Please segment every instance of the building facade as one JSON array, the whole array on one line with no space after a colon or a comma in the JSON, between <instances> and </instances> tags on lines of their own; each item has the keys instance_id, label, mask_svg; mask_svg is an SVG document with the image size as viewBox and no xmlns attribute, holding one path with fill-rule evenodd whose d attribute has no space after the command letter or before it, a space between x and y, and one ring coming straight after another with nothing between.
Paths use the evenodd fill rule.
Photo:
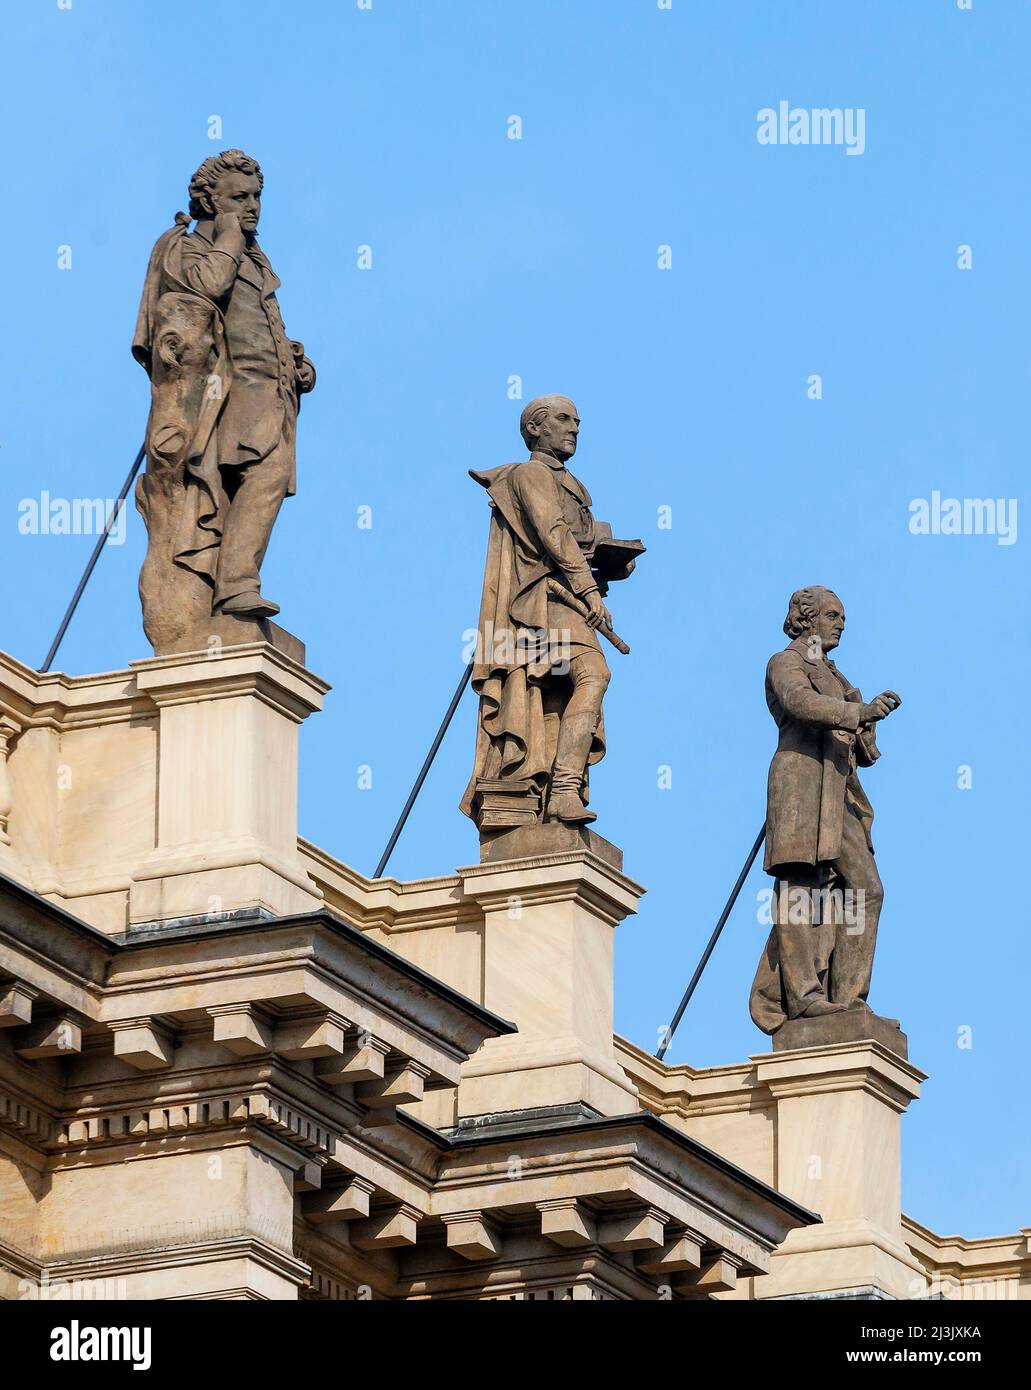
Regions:
<instances>
[{"instance_id":1,"label":"building facade","mask_svg":"<svg viewBox=\"0 0 1031 1390\"><path fill-rule=\"evenodd\" d=\"M644 891L624 873L620 851L584 829L547 825L496 839L483 861L427 881L369 880L297 835L297 737L302 720L320 708L328 688L294 655L255 642L133 662L128 670L81 677L38 673L0 654L0 1298L257 1299L261 1300L943 1298L1031 1297L1031 1231L980 1241L935 1236L900 1211L899 1122L923 1074L874 1040L758 1055L724 1067L666 1066L613 1034L613 935Z\"/></svg>"}]
</instances>

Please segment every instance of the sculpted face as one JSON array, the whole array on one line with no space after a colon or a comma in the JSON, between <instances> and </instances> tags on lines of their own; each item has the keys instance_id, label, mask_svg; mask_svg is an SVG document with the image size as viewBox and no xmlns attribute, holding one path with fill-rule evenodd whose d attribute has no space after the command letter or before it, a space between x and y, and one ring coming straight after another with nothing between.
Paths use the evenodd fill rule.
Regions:
<instances>
[{"instance_id":1,"label":"sculpted face","mask_svg":"<svg viewBox=\"0 0 1031 1390\"><path fill-rule=\"evenodd\" d=\"M234 213L238 216L241 228L246 236L253 236L256 232L260 216L261 189L258 176L234 171L221 176L209 198L214 214L225 213Z\"/></svg>"},{"instance_id":2,"label":"sculpted face","mask_svg":"<svg viewBox=\"0 0 1031 1390\"><path fill-rule=\"evenodd\" d=\"M824 652L830 651L838 647L845 623L845 616L843 604L835 594L829 592L823 595L819 614L809 632L819 637Z\"/></svg>"},{"instance_id":3,"label":"sculpted face","mask_svg":"<svg viewBox=\"0 0 1031 1390\"><path fill-rule=\"evenodd\" d=\"M566 398L556 397L549 403L547 415L540 424L529 428L537 431L534 447L537 451L546 453L563 462L572 457L576 450L580 421L574 404Z\"/></svg>"}]
</instances>

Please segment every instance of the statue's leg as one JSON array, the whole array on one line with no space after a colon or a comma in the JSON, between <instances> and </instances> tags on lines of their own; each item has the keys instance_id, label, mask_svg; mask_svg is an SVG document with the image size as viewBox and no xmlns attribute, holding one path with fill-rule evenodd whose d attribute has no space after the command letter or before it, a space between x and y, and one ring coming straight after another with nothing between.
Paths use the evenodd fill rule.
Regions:
<instances>
[{"instance_id":1,"label":"statue's leg","mask_svg":"<svg viewBox=\"0 0 1031 1390\"><path fill-rule=\"evenodd\" d=\"M281 442L262 460L242 465L238 470L238 482L228 509L220 548L215 595L216 607L237 596L245 594L260 594L260 569L274 524L291 479L293 466L292 449L287 442Z\"/></svg>"},{"instance_id":2,"label":"statue's leg","mask_svg":"<svg viewBox=\"0 0 1031 1390\"><path fill-rule=\"evenodd\" d=\"M820 867L799 864L780 866L774 888L773 913L777 952L784 1005L788 1018L809 1016L828 1011L830 1007L826 986L826 976L830 942L828 929L816 912L813 893L820 885L823 876Z\"/></svg>"},{"instance_id":3,"label":"statue's leg","mask_svg":"<svg viewBox=\"0 0 1031 1390\"><path fill-rule=\"evenodd\" d=\"M584 809L580 793L588 757L601 714L602 701L610 679L609 669L600 650L580 651L569 663L569 675L573 690L562 714L551 781L549 804L550 813L560 819L582 821L595 819L594 814Z\"/></svg>"},{"instance_id":4,"label":"statue's leg","mask_svg":"<svg viewBox=\"0 0 1031 1390\"><path fill-rule=\"evenodd\" d=\"M554 766L563 712L568 701L571 689L571 684L567 675L557 675L552 673L541 687L541 697L545 728L546 754L549 766Z\"/></svg>"},{"instance_id":5,"label":"statue's leg","mask_svg":"<svg viewBox=\"0 0 1031 1390\"><path fill-rule=\"evenodd\" d=\"M846 1006L865 1001L869 992L883 890L874 857L868 845L864 828L858 817L846 806L843 821L841 852L835 864L838 885L842 890L841 918L836 927L836 940L831 962L830 998Z\"/></svg>"}]
</instances>

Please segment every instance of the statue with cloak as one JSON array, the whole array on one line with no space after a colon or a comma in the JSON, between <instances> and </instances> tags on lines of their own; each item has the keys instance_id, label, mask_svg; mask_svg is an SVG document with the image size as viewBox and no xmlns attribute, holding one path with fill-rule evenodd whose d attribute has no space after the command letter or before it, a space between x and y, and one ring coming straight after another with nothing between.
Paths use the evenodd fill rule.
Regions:
<instances>
[{"instance_id":1,"label":"statue with cloak","mask_svg":"<svg viewBox=\"0 0 1031 1390\"><path fill-rule=\"evenodd\" d=\"M597 818L589 806L589 769L604 757L605 738L602 701L611 676L598 633L622 651L630 650L615 634L604 600L611 582L628 577L644 548L639 541L614 541L608 524L594 520L590 493L565 465L576 450L580 421L574 404L563 396L545 396L530 402L521 414L520 430L531 455L526 461L470 474L490 494L491 520L472 681L480 702L473 772L461 808L475 820L484 838L513 827L550 821L581 827Z\"/></svg>"},{"instance_id":2,"label":"statue with cloak","mask_svg":"<svg viewBox=\"0 0 1031 1390\"><path fill-rule=\"evenodd\" d=\"M315 371L301 344L287 338L275 296L280 283L257 240L263 179L258 163L237 149L206 159L189 182L189 214L177 213L174 226L160 237L150 256L132 349L151 379L151 407L146 436L147 470L137 485L136 502L148 529L148 549L139 580L145 631L157 654L202 649L213 634L237 643L269 635L268 619L280 610L261 592L260 569L281 502L295 491L295 438L300 397L315 385Z\"/></svg>"}]
</instances>

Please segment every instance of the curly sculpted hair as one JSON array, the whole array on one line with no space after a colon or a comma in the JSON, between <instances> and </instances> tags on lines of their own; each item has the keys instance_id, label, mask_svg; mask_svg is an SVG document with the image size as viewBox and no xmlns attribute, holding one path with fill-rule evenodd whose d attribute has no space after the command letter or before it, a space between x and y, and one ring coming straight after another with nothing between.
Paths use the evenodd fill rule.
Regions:
<instances>
[{"instance_id":1,"label":"curly sculpted hair","mask_svg":"<svg viewBox=\"0 0 1031 1390\"><path fill-rule=\"evenodd\" d=\"M831 591L820 585L811 585L796 591L792 594L783 627L786 634L793 639L800 637L811 628L819 614L823 600Z\"/></svg>"},{"instance_id":2,"label":"curly sculpted hair","mask_svg":"<svg viewBox=\"0 0 1031 1390\"><path fill-rule=\"evenodd\" d=\"M191 218L197 219L206 216L206 211L201 201L202 195L210 194L215 188L220 178L226 174L237 172L257 177L260 189L263 185L263 175L258 162L237 148L222 152L205 160L192 176L189 185L189 211Z\"/></svg>"}]
</instances>

